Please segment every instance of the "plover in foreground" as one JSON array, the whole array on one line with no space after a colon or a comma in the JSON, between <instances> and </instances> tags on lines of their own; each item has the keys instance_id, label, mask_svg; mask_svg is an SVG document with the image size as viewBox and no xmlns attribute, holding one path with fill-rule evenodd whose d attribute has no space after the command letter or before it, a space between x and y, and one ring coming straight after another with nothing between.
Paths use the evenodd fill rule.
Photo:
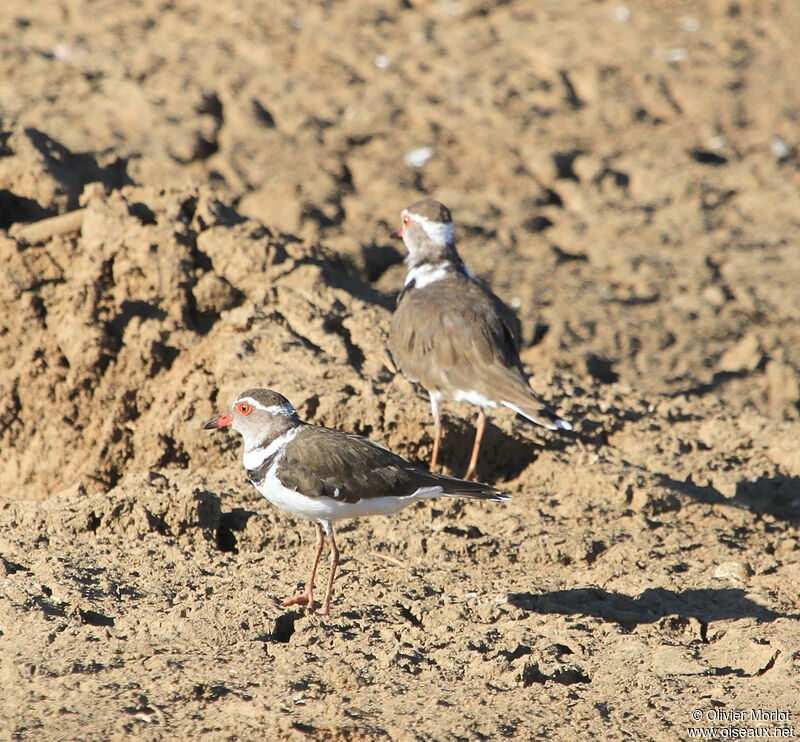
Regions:
<instances>
[{"instance_id":1,"label":"plover in foreground","mask_svg":"<svg viewBox=\"0 0 800 742\"><path fill-rule=\"evenodd\" d=\"M318 613L328 616L334 578L339 557L334 535L334 523L342 519L367 515L395 513L416 501L443 496L499 501L510 499L506 494L494 488L428 472L417 467L380 445L360 436L304 423L286 398L274 391L257 388L245 391L236 398L231 411L205 423L205 429L232 428L242 435L244 442L243 462L249 478L258 491L274 505L292 515L310 520L316 525L316 551L310 576L304 592L282 601L282 606L301 605L312 607L314 578L324 545L324 535L328 536L331 549L331 569L325 598Z\"/></svg>"}]
</instances>

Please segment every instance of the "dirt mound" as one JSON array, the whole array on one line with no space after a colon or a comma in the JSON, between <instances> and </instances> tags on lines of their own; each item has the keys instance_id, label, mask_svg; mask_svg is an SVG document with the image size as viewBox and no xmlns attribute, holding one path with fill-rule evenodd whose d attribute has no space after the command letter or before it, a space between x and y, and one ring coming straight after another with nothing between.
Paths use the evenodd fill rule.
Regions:
<instances>
[{"instance_id":1,"label":"dirt mound","mask_svg":"<svg viewBox=\"0 0 800 742\"><path fill-rule=\"evenodd\" d=\"M4 356L12 362L2 381L7 387L2 461L6 483L22 497L42 497L78 482L106 490L117 484L127 471L171 466L184 467L208 454L208 438L198 434L200 420L211 413L224 375L222 404L227 404L232 393L252 384L281 386L301 407L320 408L315 381L336 376L341 395L349 384L364 390L380 367L380 329L387 310L356 297L370 292L322 253L248 220L206 192L159 193L129 186L108 196L97 194L84 207L79 237L63 236L42 245L26 245L7 238L3 245L10 278L3 290ZM357 411L351 413L340 421L359 428ZM340 400L326 400L323 411Z\"/></svg>"}]
</instances>

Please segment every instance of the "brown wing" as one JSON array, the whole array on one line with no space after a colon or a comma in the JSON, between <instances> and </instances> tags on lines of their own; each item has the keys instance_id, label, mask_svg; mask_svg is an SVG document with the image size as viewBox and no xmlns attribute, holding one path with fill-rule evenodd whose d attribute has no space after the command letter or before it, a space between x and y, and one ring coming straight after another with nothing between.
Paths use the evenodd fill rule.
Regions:
<instances>
[{"instance_id":1,"label":"brown wing","mask_svg":"<svg viewBox=\"0 0 800 742\"><path fill-rule=\"evenodd\" d=\"M409 379L420 382L428 391L439 391L448 396L447 391L476 392L486 398L507 406L534 422L550 429L570 427L550 406L536 398L529 386L519 356L519 324L513 312L487 288L462 274L456 272L417 291L412 286L402 294L393 317L390 339L390 349L395 363Z\"/></svg>"},{"instance_id":2,"label":"brown wing","mask_svg":"<svg viewBox=\"0 0 800 742\"><path fill-rule=\"evenodd\" d=\"M416 467L399 456L362 437L305 424L296 437L287 444L284 455L278 466L277 475L284 486L311 497L324 496L344 502L354 503L362 499L389 496L409 496L422 487L442 487L442 495L460 496L484 499L506 499L499 491L486 485L468 482L433 474Z\"/></svg>"},{"instance_id":3,"label":"brown wing","mask_svg":"<svg viewBox=\"0 0 800 742\"><path fill-rule=\"evenodd\" d=\"M445 370L451 382L458 384L453 376L465 375L473 385L481 381L469 378L472 372L481 372L493 366L512 371L525 384L519 354L519 322L511 310L487 288L459 273L454 273L419 290L410 289L402 296L393 317L390 339L390 349L395 362L408 377L421 383L428 389L437 389L442 385L441 371Z\"/></svg>"}]
</instances>

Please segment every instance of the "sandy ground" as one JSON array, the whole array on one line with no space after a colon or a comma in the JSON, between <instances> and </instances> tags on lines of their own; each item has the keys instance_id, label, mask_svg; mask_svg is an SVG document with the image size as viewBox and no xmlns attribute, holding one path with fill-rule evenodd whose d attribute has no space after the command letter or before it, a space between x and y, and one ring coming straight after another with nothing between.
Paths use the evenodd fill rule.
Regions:
<instances>
[{"instance_id":1,"label":"sandy ground","mask_svg":"<svg viewBox=\"0 0 800 742\"><path fill-rule=\"evenodd\" d=\"M800 728L800 450L800 260L798 256L800 91L795 82L800 10L796 2L526 2L238 3L10 0L0 17L0 386L0 739L473 739L522 738L685 739L690 726L715 727L708 715L759 708L792 714L767 727ZM312 422L364 433L421 463L430 455L432 426L425 395L386 366L389 317L404 275L401 246L388 238L402 208L426 194L446 202L454 212L462 256L519 313L533 386L576 423L575 435L551 435L503 412L493 416L478 474L514 495L507 505L428 502L394 517L357 521L339 529L343 560L330 619L307 616L278 606L306 578L314 530L272 509L245 481L237 436L209 435L199 425L251 384L277 388ZM471 445L473 409L447 406L443 455L449 473L463 472ZM416 168L408 155L424 146L432 157Z\"/></svg>"}]
</instances>

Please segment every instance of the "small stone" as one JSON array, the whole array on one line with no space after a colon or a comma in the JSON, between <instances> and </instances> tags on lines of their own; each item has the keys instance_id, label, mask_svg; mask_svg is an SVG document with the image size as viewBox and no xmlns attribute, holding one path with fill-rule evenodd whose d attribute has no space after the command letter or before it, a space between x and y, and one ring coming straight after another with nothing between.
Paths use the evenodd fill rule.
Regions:
<instances>
[{"instance_id":1,"label":"small stone","mask_svg":"<svg viewBox=\"0 0 800 742\"><path fill-rule=\"evenodd\" d=\"M653 654L653 671L657 674L662 676L679 675L684 676L704 674L707 669L703 664L696 660L682 647L672 646L657 647Z\"/></svg>"},{"instance_id":2,"label":"small stone","mask_svg":"<svg viewBox=\"0 0 800 742\"><path fill-rule=\"evenodd\" d=\"M75 53L74 47L66 44L59 44L52 48L52 55L54 58L65 62L70 60L74 57Z\"/></svg>"},{"instance_id":3,"label":"small stone","mask_svg":"<svg viewBox=\"0 0 800 742\"><path fill-rule=\"evenodd\" d=\"M240 305L244 296L223 277L218 276L212 272L207 272L201 276L194 288L193 292L198 310L202 312L209 311L219 313Z\"/></svg>"},{"instance_id":4,"label":"small stone","mask_svg":"<svg viewBox=\"0 0 800 742\"><path fill-rule=\"evenodd\" d=\"M233 327L234 330L242 332L248 330L252 324L255 314L255 310L254 306L250 304L246 304L227 311L222 316L222 320Z\"/></svg>"},{"instance_id":5,"label":"small stone","mask_svg":"<svg viewBox=\"0 0 800 742\"><path fill-rule=\"evenodd\" d=\"M670 49L666 52L666 59L669 63L673 64L678 63L684 61L688 58L688 53L686 49L681 47L678 47Z\"/></svg>"},{"instance_id":6,"label":"small stone","mask_svg":"<svg viewBox=\"0 0 800 742\"><path fill-rule=\"evenodd\" d=\"M463 4L454 0L448 0L448 1L437 3L437 9L444 14L453 17L458 17L464 13L464 8Z\"/></svg>"},{"instance_id":7,"label":"small stone","mask_svg":"<svg viewBox=\"0 0 800 742\"><path fill-rule=\"evenodd\" d=\"M694 617L686 617L678 615L669 615L659 620L658 624L662 631L672 634L677 637L693 642L702 643L704 630L700 621Z\"/></svg>"},{"instance_id":8,"label":"small stone","mask_svg":"<svg viewBox=\"0 0 800 742\"><path fill-rule=\"evenodd\" d=\"M621 5L616 7L613 12L614 18L619 22L626 22L630 19L631 13L629 8L625 5Z\"/></svg>"},{"instance_id":9,"label":"small stone","mask_svg":"<svg viewBox=\"0 0 800 742\"><path fill-rule=\"evenodd\" d=\"M702 295L703 300L714 307L720 307L726 303L726 296L723 290L718 285L709 285L703 290Z\"/></svg>"},{"instance_id":10,"label":"small stone","mask_svg":"<svg viewBox=\"0 0 800 742\"><path fill-rule=\"evenodd\" d=\"M738 373L745 371L754 371L760 364L763 356L758 338L753 334L747 334L732 347L725 352L720 359L718 365L718 370L723 372Z\"/></svg>"},{"instance_id":11,"label":"small stone","mask_svg":"<svg viewBox=\"0 0 800 742\"><path fill-rule=\"evenodd\" d=\"M792 366L781 358L773 358L766 366L765 373L768 385L768 396L771 412L775 416L781 415L786 408L790 409L800 402L800 379Z\"/></svg>"},{"instance_id":12,"label":"small stone","mask_svg":"<svg viewBox=\"0 0 800 742\"><path fill-rule=\"evenodd\" d=\"M412 168L422 168L434 155L434 148L429 146L423 146L412 149L405 153L403 160L406 166Z\"/></svg>"},{"instance_id":13,"label":"small stone","mask_svg":"<svg viewBox=\"0 0 800 742\"><path fill-rule=\"evenodd\" d=\"M95 181L86 184L83 188L82 192L79 198L79 205L82 207L86 206L89 202L104 198L106 195L106 190L104 185L100 182Z\"/></svg>"},{"instance_id":14,"label":"small stone","mask_svg":"<svg viewBox=\"0 0 800 742\"><path fill-rule=\"evenodd\" d=\"M776 136L771 139L770 146L775 157L780 161L788 159L791 154L791 147L780 137Z\"/></svg>"},{"instance_id":15,"label":"small stone","mask_svg":"<svg viewBox=\"0 0 800 742\"><path fill-rule=\"evenodd\" d=\"M697 18L690 16L683 16L679 21L680 26L684 31L692 33L698 31L701 25L699 20Z\"/></svg>"},{"instance_id":16,"label":"small stone","mask_svg":"<svg viewBox=\"0 0 800 742\"><path fill-rule=\"evenodd\" d=\"M747 634L747 629L731 627L721 636L712 640L709 636L709 643L702 651L702 656L711 668L738 671L742 675L750 677L759 675L766 671L774 662L778 653L777 648Z\"/></svg>"},{"instance_id":17,"label":"small stone","mask_svg":"<svg viewBox=\"0 0 800 742\"><path fill-rule=\"evenodd\" d=\"M745 562L737 562L731 561L719 564L715 570L713 575L715 579L726 580L737 583L744 583L753 573L752 568Z\"/></svg>"}]
</instances>

